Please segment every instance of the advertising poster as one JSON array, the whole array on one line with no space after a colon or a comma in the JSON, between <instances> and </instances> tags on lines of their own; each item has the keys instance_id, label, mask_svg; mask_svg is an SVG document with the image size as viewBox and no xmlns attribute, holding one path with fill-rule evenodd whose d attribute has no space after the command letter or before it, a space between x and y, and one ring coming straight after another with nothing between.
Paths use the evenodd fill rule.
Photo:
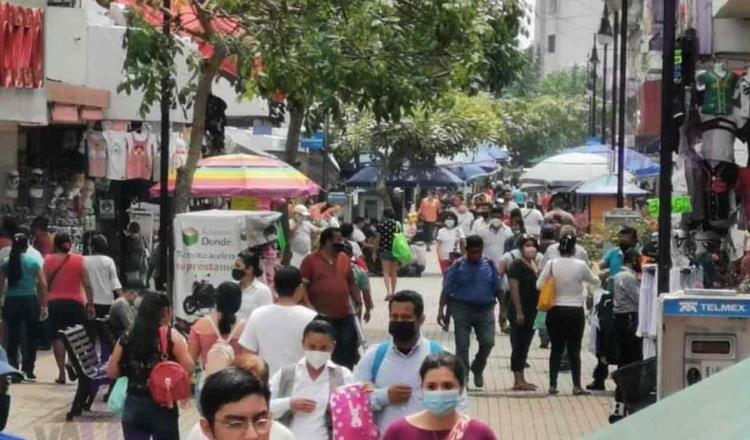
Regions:
<instances>
[{"instance_id":1,"label":"advertising poster","mask_svg":"<svg viewBox=\"0 0 750 440\"><path fill-rule=\"evenodd\" d=\"M217 286L222 282L232 280L231 273L237 254L248 245L242 239L242 229L245 222L242 215L217 215L215 211L193 213L181 214L174 219L174 241L175 245L174 258L175 269L174 274L174 287L175 297L174 309L176 316L191 322L206 313L214 305L214 290L212 286Z\"/></svg>"}]
</instances>

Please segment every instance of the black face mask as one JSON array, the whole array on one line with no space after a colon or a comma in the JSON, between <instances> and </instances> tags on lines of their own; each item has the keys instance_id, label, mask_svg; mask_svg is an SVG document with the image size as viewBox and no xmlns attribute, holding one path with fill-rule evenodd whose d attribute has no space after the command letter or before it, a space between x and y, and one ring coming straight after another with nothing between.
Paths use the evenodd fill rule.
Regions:
<instances>
[{"instance_id":1,"label":"black face mask","mask_svg":"<svg viewBox=\"0 0 750 440\"><path fill-rule=\"evenodd\" d=\"M412 340L415 336L417 332L416 322L408 321L389 321L389 334L393 337L395 342L407 342Z\"/></svg>"},{"instance_id":2,"label":"black face mask","mask_svg":"<svg viewBox=\"0 0 750 440\"><path fill-rule=\"evenodd\" d=\"M240 281L245 275L245 270L235 268L235 269L232 270L232 278L237 281Z\"/></svg>"},{"instance_id":3,"label":"black face mask","mask_svg":"<svg viewBox=\"0 0 750 440\"><path fill-rule=\"evenodd\" d=\"M628 243L620 243L619 246L620 249L624 252L632 248L632 245Z\"/></svg>"},{"instance_id":4,"label":"black face mask","mask_svg":"<svg viewBox=\"0 0 750 440\"><path fill-rule=\"evenodd\" d=\"M333 249L335 253L345 252L346 250L346 245L343 243L333 243Z\"/></svg>"}]
</instances>

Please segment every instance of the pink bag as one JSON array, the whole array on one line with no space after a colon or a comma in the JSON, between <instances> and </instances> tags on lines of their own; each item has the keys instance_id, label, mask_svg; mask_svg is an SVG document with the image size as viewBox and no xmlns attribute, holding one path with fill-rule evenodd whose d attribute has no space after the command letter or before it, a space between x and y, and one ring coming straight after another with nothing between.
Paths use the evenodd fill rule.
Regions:
<instances>
[{"instance_id":1,"label":"pink bag","mask_svg":"<svg viewBox=\"0 0 750 440\"><path fill-rule=\"evenodd\" d=\"M346 440L350 439L367 440L377 440L379 436L369 404L369 394L365 391L362 382L336 388L331 394L330 401L330 411L333 431L332 440Z\"/></svg>"}]
</instances>

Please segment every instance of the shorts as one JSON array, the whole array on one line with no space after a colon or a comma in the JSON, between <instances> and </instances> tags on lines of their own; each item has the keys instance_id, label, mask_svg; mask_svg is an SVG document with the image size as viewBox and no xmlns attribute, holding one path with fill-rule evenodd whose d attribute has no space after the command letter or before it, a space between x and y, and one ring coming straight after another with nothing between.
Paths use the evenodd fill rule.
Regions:
<instances>
[{"instance_id":1,"label":"shorts","mask_svg":"<svg viewBox=\"0 0 750 440\"><path fill-rule=\"evenodd\" d=\"M395 262L396 260L391 251L385 251L381 250L380 253L380 259L383 260L388 261Z\"/></svg>"},{"instance_id":2,"label":"shorts","mask_svg":"<svg viewBox=\"0 0 750 440\"><path fill-rule=\"evenodd\" d=\"M53 339L58 338L58 331L77 325L84 325L87 320L86 311L84 305L78 301L70 300L51 300L48 304L50 327Z\"/></svg>"}]
</instances>

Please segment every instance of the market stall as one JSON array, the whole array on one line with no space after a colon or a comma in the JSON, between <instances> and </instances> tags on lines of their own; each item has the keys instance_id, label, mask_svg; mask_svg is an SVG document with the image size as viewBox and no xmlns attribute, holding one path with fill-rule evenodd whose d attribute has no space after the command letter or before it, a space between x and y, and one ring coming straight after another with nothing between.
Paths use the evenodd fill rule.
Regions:
<instances>
[{"instance_id":1,"label":"market stall","mask_svg":"<svg viewBox=\"0 0 750 440\"><path fill-rule=\"evenodd\" d=\"M605 213L617 207L617 180L618 176L615 174L605 174L583 183L573 189L574 193L579 196L583 196L587 198L587 202L588 221L589 225L600 225L604 224ZM624 194L629 200L631 205L635 197L642 197L648 195L648 191L639 188L630 181L626 181L624 187Z\"/></svg>"}]
</instances>

